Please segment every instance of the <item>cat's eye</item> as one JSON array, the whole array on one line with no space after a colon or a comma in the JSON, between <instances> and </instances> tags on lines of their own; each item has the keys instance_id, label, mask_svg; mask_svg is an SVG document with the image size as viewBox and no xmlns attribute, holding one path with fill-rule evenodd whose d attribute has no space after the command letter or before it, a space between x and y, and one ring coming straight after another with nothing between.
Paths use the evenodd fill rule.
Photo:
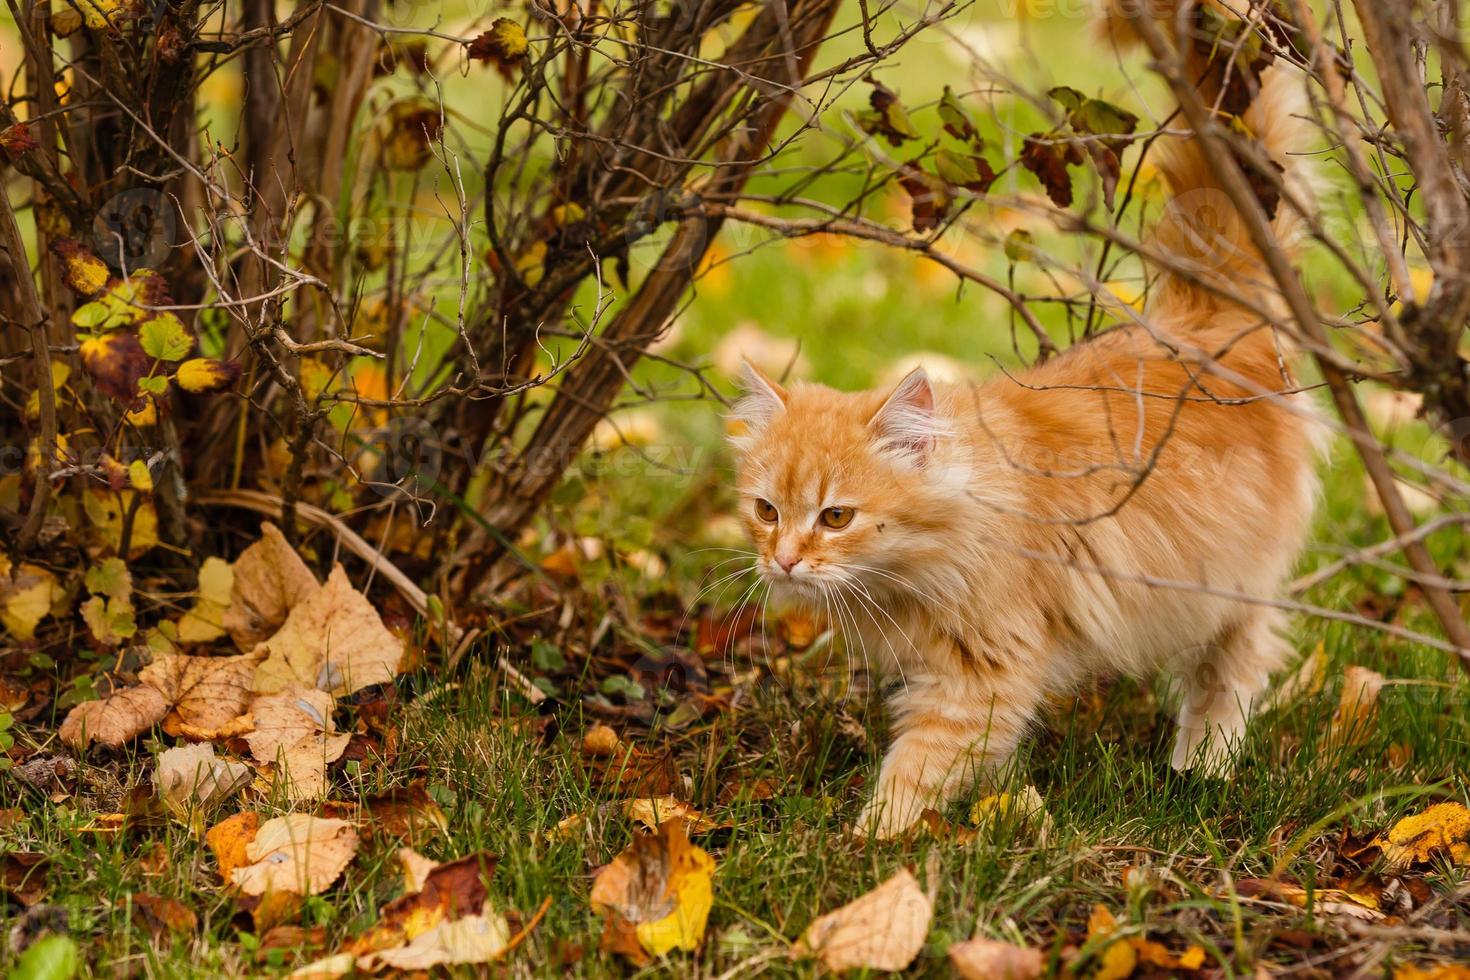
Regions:
<instances>
[{"instance_id":1,"label":"cat's eye","mask_svg":"<svg viewBox=\"0 0 1470 980\"><path fill-rule=\"evenodd\" d=\"M820 521L826 527L832 529L841 529L847 527L852 521L855 511L852 507L833 506L823 510L820 515Z\"/></svg>"},{"instance_id":2,"label":"cat's eye","mask_svg":"<svg viewBox=\"0 0 1470 980\"><path fill-rule=\"evenodd\" d=\"M759 519L767 523L775 523L779 515L777 509L772 503L762 498L757 498L755 502L755 511Z\"/></svg>"}]
</instances>

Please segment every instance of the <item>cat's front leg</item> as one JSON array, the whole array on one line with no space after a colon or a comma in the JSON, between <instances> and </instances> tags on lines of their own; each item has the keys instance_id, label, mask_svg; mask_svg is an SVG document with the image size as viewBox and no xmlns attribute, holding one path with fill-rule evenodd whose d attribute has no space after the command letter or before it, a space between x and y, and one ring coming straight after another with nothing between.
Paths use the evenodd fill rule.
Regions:
<instances>
[{"instance_id":1,"label":"cat's front leg","mask_svg":"<svg viewBox=\"0 0 1470 980\"><path fill-rule=\"evenodd\" d=\"M893 838L915 824L925 808L942 808L967 790L981 774L1008 761L1033 716L1038 695L992 679L948 677L912 680L892 701L894 739L881 764L875 791L860 816L855 830L882 838Z\"/></svg>"}]
</instances>

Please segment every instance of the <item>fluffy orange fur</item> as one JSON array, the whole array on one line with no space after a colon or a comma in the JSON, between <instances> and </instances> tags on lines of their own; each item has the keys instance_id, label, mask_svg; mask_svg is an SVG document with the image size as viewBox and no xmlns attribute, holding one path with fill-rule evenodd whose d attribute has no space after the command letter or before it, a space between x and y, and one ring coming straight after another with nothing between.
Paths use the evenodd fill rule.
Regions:
<instances>
[{"instance_id":1,"label":"fluffy orange fur","mask_svg":"<svg viewBox=\"0 0 1470 980\"><path fill-rule=\"evenodd\" d=\"M891 391L840 392L815 384L778 385L751 367L737 416L741 513L773 590L828 616L875 668L893 675L892 739L860 825L887 836L911 826L923 808L945 804L1010 756L1046 700L1100 674L1169 675L1181 695L1173 765L1222 767L1285 652L1279 610L1247 598L1275 598L1303 543L1317 492L1312 414L1288 371L1289 357L1258 311L1276 304L1260 260L1197 146L1183 139L1160 166L1173 192L1153 237L1157 247L1191 266L1184 274L1161 272L1144 315L1025 373L977 384L932 385L920 369ZM1263 147L1291 171L1300 95L1286 78L1269 75L1244 121ZM1201 287L1201 280L1220 283L1257 311ZM1284 203L1275 231L1289 241L1291 219Z\"/></svg>"}]
</instances>

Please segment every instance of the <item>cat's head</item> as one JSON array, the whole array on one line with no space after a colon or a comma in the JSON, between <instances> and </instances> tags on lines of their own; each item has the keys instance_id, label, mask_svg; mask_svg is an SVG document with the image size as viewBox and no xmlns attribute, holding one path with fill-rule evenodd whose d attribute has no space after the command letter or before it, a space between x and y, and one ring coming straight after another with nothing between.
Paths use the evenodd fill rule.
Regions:
<instances>
[{"instance_id":1,"label":"cat's head","mask_svg":"<svg viewBox=\"0 0 1470 980\"><path fill-rule=\"evenodd\" d=\"M733 441L739 457L737 481L740 515L757 549L759 571L773 586L798 598L815 599L855 579L872 592L890 592L899 578L909 578L908 566L932 556L955 519L956 498L965 491L951 421L936 403L936 393L923 369L915 369L890 391L840 392L817 384L780 385L747 363L743 380L745 392L732 411Z\"/></svg>"}]
</instances>

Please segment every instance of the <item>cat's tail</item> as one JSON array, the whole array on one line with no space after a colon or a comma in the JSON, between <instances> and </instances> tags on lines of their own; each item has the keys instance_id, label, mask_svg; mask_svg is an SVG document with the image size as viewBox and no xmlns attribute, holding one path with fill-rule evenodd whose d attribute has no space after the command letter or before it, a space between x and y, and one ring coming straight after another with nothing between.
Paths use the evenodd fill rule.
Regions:
<instances>
[{"instance_id":1,"label":"cat's tail","mask_svg":"<svg viewBox=\"0 0 1470 980\"><path fill-rule=\"evenodd\" d=\"M1259 307L1274 309L1281 300L1239 209L1216 177L1201 142L1190 136L1160 139L1155 164L1168 189L1168 200L1151 234L1159 275L1150 297L1150 314L1173 319L1181 316L1201 328L1209 322L1209 312L1233 305L1229 293ZM1183 39L1185 68L1198 83L1202 101L1223 113L1226 107L1242 109L1232 127L1253 143L1257 152L1236 154L1243 173L1270 221L1276 245L1294 259L1302 238L1303 217L1294 205L1308 205L1313 196L1305 151L1310 144L1312 130L1304 87L1297 78L1277 67L1268 67L1257 76L1246 65L1211 65L1228 57L1229 46L1222 41L1212 46L1203 37ZM1142 4L1168 38L1174 38L1177 23L1187 19L1199 34L1203 23L1220 23L1218 12L1211 22L1192 17L1186 0L1106 0L1104 30L1119 44L1139 44L1136 24L1128 13Z\"/></svg>"}]
</instances>

